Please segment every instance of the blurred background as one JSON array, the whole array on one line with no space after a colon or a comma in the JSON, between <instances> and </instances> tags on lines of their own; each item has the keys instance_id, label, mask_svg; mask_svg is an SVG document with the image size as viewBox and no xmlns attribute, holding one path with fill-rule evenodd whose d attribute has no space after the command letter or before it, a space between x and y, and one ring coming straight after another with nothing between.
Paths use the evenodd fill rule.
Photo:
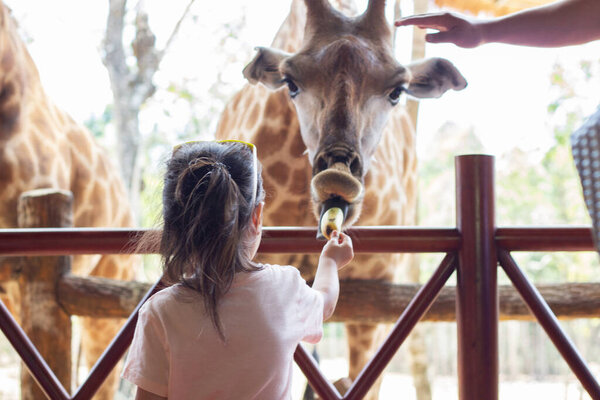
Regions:
<instances>
[{"instance_id":1,"label":"blurred background","mask_svg":"<svg viewBox=\"0 0 600 400\"><path fill-rule=\"evenodd\" d=\"M137 99L135 115L123 115L112 88L119 77L108 75L112 60L107 55L105 38L110 1L43 0L5 0L16 19L50 97L79 122L86 125L113 157L116 165L123 165L119 145L126 136L138 145L138 158L126 168L131 196L137 205L139 227L155 227L160 210L160 182L164 163L173 144L192 139L211 138L225 104L245 83L241 71L253 55L255 46L268 46L288 12L291 0L229 0L220 2L139 0L127 2L122 41L125 45L124 62L132 75L150 67L150 81L141 80L140 89L150 89ZM475 49L462 49L447 44L427 45L408 27L396 31L396 53L401 64L415 58L439 56L452 60L469 82L467 90L448 93L439 99L408 105L416 122L419 169L419 226L455 226L454 156L467 153L484 153L496 156L496 205L498 225L590 225L570 151L569 134L600 104L600 42L558 49L540 49L491 44ZM511 321L500 323L500 399L576 400L589 398L541 328L536 323ZM452 323L422 323L427 382L430 393L417 392L412 383L409 356L403 346L386 371L381 399L456 399L456 325ZM600 282L600 268L597 253L519 253L514 256L534 283ZM452 1L402 0L388 3L389 20L418 11L454 10L487 18L542 3L523 0L499 2L479 0ZM600 377L600 319L560 321L596 375ZM326 324L326 338L318 345L325 373L332 381L346 375L344 329L340 323ZM0 338L0 399L18 399L18 358L4 338ZM155 59L142 66L139 55L144 48L131 44L136 38L136 26L154 34ZM420 281L424 282L442 258L438 255L421 255ZM157 258L146 256L143 280L154 281L159 273ZM122 118L134 118L136 132L122 132L119 128ZM298 372L294 384L294 398L300 398L304 383ZM131 388L123 383L120 396L128 399ZM366 0L356 0L359 12L365 8ZM500 270L498 283L505 284L509 281Z\"/></svg>"}]
</instances>

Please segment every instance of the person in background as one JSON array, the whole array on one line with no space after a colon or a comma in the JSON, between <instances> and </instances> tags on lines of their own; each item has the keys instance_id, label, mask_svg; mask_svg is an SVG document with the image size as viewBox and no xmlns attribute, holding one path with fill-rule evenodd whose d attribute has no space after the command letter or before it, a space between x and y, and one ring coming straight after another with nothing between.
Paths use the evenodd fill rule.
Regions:
<instances>
[{"instance_id":1,"label":"person in background","mask_svg":"<svg viewBox=\"0 0 600 400\"><path fill-rule=\"evenodd\" d=\"M301 340L316 344L322 336L323 321L333 314L339 294L338 270L351 261L353 254L352 240L345 234L334 232L322 250L312 288L308 286L295 267L259 264L252 261L261 242L264 191L255 145L235 140L215 142L190 142L176 147L168 164L164 180L163 199L163 230L160 239L160 252L164 261L163 282L172 285L155 294L142 306L123 374L124 378L138 386L136 399L231 399L290 399L293 353Z\"/></svg>"},{"instance_id":2,"label":"person in background","mask_svg":"<svg viewBox=\"0 0 600 400\"><path fill-rule=\"evenodd\" d=\"M458 14L447 12L416 15L403 18L395 22L395 26L416 26L423 29L432 29L437 31L426 34L426 41L430 43L451 43L464 48L472 48L489 43L501 43L515 45L539 47L559 47L582 44L600 39L600 0L561 0L549 4L528 9L504 16L487 19L473 18ZM571 137L572 152L582 185L585 202L593 224L593 237L597 250L600 251L600 106ZM598 88L598 99L600 102L600 88Z\"/></svg>"}]
</instances>

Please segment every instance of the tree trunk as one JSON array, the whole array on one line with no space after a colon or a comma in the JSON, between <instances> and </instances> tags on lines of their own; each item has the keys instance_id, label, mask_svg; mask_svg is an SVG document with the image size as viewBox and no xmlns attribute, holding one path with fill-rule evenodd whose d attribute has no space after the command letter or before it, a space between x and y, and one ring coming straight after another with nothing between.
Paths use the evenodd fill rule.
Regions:
<instances>
[{"instance_id":1,"label":"tree trunk","mask_svg":"<svg viewBox=\"0 0 600 400\"><path fill-rule=\"evenodd\" d=\"M135 23L135 37L131 44L133 54L128 54L125 50L123 39L127 0L109 0L109 11L104 42L102 60L108 71L113 95L114 119L117 136L117 147L121 172L128 190L130 200L134 210L138 208L139 196L141 185L141 167L138 155L142 144L141 134L139 128L139 113L142 106L156 91L153 78L171 42L177 34L182 21L188 13L195 0L191 0L173 30L164 49L159 51L156 47L156 38L148 23L148 16L142 2L137 5ZM128 65L127 60L132 55L136 62L133 66Z\"/></svg>"}]
</instances>

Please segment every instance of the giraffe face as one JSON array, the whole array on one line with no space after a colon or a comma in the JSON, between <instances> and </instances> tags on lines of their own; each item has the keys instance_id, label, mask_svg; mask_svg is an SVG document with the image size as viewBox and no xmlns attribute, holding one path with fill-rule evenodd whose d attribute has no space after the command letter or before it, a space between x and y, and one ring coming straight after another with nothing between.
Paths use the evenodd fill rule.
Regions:
<instances>
[{"instance_id":1,"label":"giraffe face","mask_svg":"<svg viewBox=\"0 0 600 400\"><path fill-rule=\"evenodd\" d=\"M311 193L317 217L325 200L335 197L343 199L349 206L345 225L351 225L359 217L364 191L364 181L390 112L398 103L403 92L417 98L438 97L450 89L460 90L466 86L466 81L449 61L437 58L403 66L395 60L391 43L391 31L383 13L383 1L370 1L368 10L357 18L348 18L332 9L326 0L307 0L307 21L304 44L298 53L292 54L269 48L259 48L256 56L244 70L244 74L251 83L260 82L275 90L286 85L297 112L302 138L307 148L312 171Z\"/></svg>"}]
</instances>

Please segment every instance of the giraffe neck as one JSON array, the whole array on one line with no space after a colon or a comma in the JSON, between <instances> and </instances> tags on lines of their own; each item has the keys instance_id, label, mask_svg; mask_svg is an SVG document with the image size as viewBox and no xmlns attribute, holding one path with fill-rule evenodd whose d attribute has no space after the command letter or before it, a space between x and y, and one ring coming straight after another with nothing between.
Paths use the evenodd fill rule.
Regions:
<instances>
[{"instance_id":1,"label":"giraffe neck","mask_svg":"<svg viewBox=\"0 0 600 400\"><path fill-rule=\"evenodd\" d=\"M0 69L2 73L0 80L0 140L8 140L17 130L27 94L41 90L39 74L28 52L17 31L17 26L9 11L6 7L1 7L0 14Z\"/></svg>"},{"instance_id":2,"label":"giraffe neck","mask_svg":"<svg viewBox=\"0 0 600 400\"><path fill-rule=\"evenodd\" d=\"M304 36L304 30L306 22L306 8L304 0L292 0L290 11L288 15L280 27L273 41L271 46L291 53L299 50L302 44ZM330 0L331 4L338 10L346 15L351 16L356 15L356 7L353 0Z\"/></svg>"}]
</instances>

